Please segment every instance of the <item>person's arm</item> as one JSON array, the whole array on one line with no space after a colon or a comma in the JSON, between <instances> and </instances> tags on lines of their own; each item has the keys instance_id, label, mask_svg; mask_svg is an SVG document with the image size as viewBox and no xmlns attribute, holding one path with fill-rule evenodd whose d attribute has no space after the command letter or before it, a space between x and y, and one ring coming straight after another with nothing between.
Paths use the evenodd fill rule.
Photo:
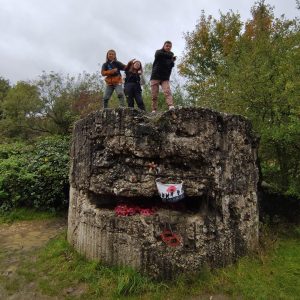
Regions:
<instances>
[{"instance_id":1,"label":"person's arm","mask_svg":"<svg viewBox=\"0 0 300 300\"><path fill-rule=\"evenodd\" d=\"M109 76L115 74L117 71L117 69L114 69L110 70L102 70L101 73L102 76Z\"/></svg>"},{"instance_id":2,"label":"person's arm","mask_svg":"<svg viewBox=\"0 0 300 300\"><path fill-rule=\"evenodd\" d=\"M112 75L116 73L117 69L107 70L106 64L104 64L102 65L101 74L103 76L107 76Z\"/></svg>"},{"instance_id":3,"label":"person's arm","mask_svg":"<svg viewBox=\"0 0 300 300\"><path fill-rule=\"evenodd\" d=\"M157 50L155 54L155 58L173 58L174 54L174 53L170 51L171 52L164 51L160 49L161 50Z\"/></svg>"},{"instance_id":4,"label":"person's arm","mask_svg":"<svg viewBox=\"0 0 300 300\"><path fill-rule=\"evenodd\" d=\"M117 66L119 70L123 70L124 71L126 66L127 65L125 65L122 63L118 61L117 62Z\"/></svg>"},{"instance_id":5,"label":"person's arm","mask_svg":"<svg viewBox=\"0 0 300 300\"><path fill-rule=\"evenodd\" d=\"M136 59L131 59L133 60L130 60L124 68L124 71L128 71L133 63L133 61Z\"/></svg>"}]
</instances>

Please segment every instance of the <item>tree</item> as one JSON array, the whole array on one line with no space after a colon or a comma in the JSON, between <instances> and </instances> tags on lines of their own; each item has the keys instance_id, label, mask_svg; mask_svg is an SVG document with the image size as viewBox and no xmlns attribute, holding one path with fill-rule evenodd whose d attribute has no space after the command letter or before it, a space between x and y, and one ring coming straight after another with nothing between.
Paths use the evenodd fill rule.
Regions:
<instances>
[{"instance_id":1,"label":"tree","mask_svg":"<svg viewBox=\"0 0 300 300\"><path fill-rule=\"evenodd\" d=\"M74 121L94 110L101 106L103 91L103 82L98 74L90 74L86 73L80 74L76 77L65 76L61 74L52 72L48 74L45 71L34 83L38 88L40 92L42 101L44 105L43 112L45 119L43 127L53 134L69 134Z\"/></svg>"},{"instance_id":2,"label":"tree","mask_svg":"<svg viewBox=\"0 0 300 300\"><path fill-rule=\"evenodd\" d=\"M195 31L186 35L186 52L180 66L180 71L187 79L187 88L195 104L233 113L243 114L252 120L254 127L261 135L260 155L262 162L264 179L284 192L300 195L300 172L299 168L300 156L300 98L300 69L299 65L300 57L299 46L300 42L299 19L288 20L283 17L275 18L273 12L273 8L259 0L251 9L252 18L246 22L243 31L239 15L231 12L225 15L221 14L220 20L214 20L210 17L206 18L203 13Z\"/></svg>"},{"instance_id":3,"label":"tree","mask_svg":"<svg viewBox=\"0 0 300 300\"><path fill-rule=\"evenodd\" d=\"M98 74L89 74L84 72L76 77L72 77L52 72L48 74L44 72L37 80L30 82L18 82L14 87L10 87L8 81L0 78L0 124L2 137L15 138L26 138L36 136L43 134L57 134L68 135L71 131L73 123L80 118L97 109L101 106L103 91L103 82Z\"/></svg>"},{"instance_id":4,"label":"tree","mask_svg":"<svg viewBox=\"0 0 300 300\"><path fill-rule=\"evenodd\" d=\"M214 106L215 101L213 96L217 78L219 72L224 72L226 69L225 61L227 56L234 53L242 25L239 14L235 14L231 11L225 15L221 14L220 20L215 20L210 16L206 17L203 11L195 30L185 34L186 46L185 53L179 67L179 71L187 80L186 88L191 99L191 103L195 105Z\"/></svg>"},{"instance_id":5,"label":"tree","mask_svg":"<svg viewBox=\"0 0 300 300\"><path fill-rule=\"evenodd\" d=\"M40 99L38 90L35 86L25 82L19 81L14 87L10 88L1 105L3 113L3 116L1 120L0 126L3 134L9 137L17 137L28 138L35 130L39 130L36 127L36 118L41 112L43 105Z\"/></svg>"},{"instance_id":6,"label":"tree","mask_svg":"<svg viewBox=\"0 0 300 300\"><path fill-rule=\"evenodd\" d=\"M9 80L7 80L2 77L0 77L0 119L2 118L3 114L2 108L2 104L4 100L4 99L7 95L11 87L9 83Z\"/></svg>"}]
</instances>

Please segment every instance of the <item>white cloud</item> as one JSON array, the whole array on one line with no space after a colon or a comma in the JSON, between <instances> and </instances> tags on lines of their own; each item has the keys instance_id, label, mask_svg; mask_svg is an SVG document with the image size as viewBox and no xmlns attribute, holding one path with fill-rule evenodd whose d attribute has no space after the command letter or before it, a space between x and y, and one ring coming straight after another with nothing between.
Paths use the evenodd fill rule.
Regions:
<instances>
[{"instance_id":1,"label":"white cloud","mask_svg":"<svg viewBox=\"0 0 300 300\"><path fill-rule=\"evenodd\" d=\"M206 15L210 14L218 19L219 11L226 12L231 9L235 12L239 12L243 20L250 18L250 9L255 1L223 1L219 0L205 1L187 0L179 2L164 0L157 1L143 0L117 0L113 1L85 0L52 0L48 1L32 0L0 0L0 30L1 34L0 43L0 75L12 81L34 79L44 70L76 74L83 71L94 72L98 70L104 61L108 49L115 49L119 60L125 63L132 58L139 58L143 63L152 62L155 50L161 48L165 40L171 40L173 44L173 51L178 56L182 55L185 44L182 34L194 29L203 9ZM275 5L275 15L279 16L284 12L289 19L294 17L300 12L296 8L296 0L271 0L266 2Z\"/></svg>"}]
</instances>

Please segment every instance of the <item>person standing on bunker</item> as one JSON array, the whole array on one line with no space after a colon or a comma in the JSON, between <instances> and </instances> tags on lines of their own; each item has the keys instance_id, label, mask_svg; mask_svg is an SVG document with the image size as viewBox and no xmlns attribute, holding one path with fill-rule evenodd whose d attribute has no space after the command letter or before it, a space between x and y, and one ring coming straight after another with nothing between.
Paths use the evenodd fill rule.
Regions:
<instances>
[{"instance_id":1,"label":"person standing on bunker","mask_svg":"<svg viewBox=\"0 0 300 300\"><path fill-rule=\"evenodd\" d=\"M111 98L113 91L115 91L119 99L120 104L121 108L125 106L125 100L124 102L125 97L124 95L122 83L123 83L122 77L120 71L125 69L126 66L124 64L117 60L116 54L115 50L110 49L107 53L106 58L106 62L102 65L101 74L101 75L106 77L105 78L106 86L103 99L103 108L108 108L108 103L110 98Z\"/></svg>"},{"instance_id":2,"label":"person standing on bunker","mask_svg":"<svg viewBox=\"0 0 300 300\"><path fill-rule=\"evenodd\" d=\"M158 102L159 86L161 86L165 97L166 102L170 110L174 109L173 99L169 81L172 69L175 64L176 57L173 52L171 52L172 47L172 43L170 41L166 41L163 46L163 48L156 51L155 54L155 58L153 63L151 76L150 81L152 101L152 113L157 111Z\"/></svg>"},{"instance_id":3,"label":"person standing on bunker","mask_svg":"<svg viewBox=\"0 0 300 300\"><path fill-rule=\"evenodd\" d=\"M141 84L143 84L143 71L142 66L140 61L138 60L132 59L134 60L129 61L125 69L126 78L125 79L124 89L125 95L127 99L128 107L134 107L134 99L136 103L138 107L138 108L145 111L145 107L142 96L142 91Z\"/></svg>"}]
</instances>

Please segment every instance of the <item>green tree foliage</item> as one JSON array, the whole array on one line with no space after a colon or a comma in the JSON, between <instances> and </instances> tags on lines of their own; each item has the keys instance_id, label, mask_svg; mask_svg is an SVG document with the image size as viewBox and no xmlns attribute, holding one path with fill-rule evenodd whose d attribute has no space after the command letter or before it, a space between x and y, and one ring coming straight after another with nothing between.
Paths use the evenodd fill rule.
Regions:
<instances>
[{"instance_id":1,"label":"green tree foliage","mask_svg":"<svg viewBox=\"0 0 300 300\"><path fill-rule=\"evenodd\" d=\"M9 83L9 80L7 80L2 77L0 77L0 121L3 117L3 103L4 99L7 95L11 87Z\"/></svg>"},{"instance_id":2,"label":"green tree foliage","mask_svg":"<svg viewBox=\"0 0 300 300\"><path fill-rule=\"evenodd\" d=\"M42 108L42 103L39 97L39 93L37 87L28 83L24 82L18 82L15 86L9 89L7 94L2 101L1 105L2 115L0 122L1 133L9 137L17 137L28 138L32 133L35 129L36 119Z\"/></svg>"},{"instance_id":3,"label":"green tree foliage","mask_svg":"<svg viewBox=\"0 0 300 300\"><path fill-rule=\"evenodd\" d=\"M69 139L64 137L54 136L40 139L32 145L22 143L0 144L0 212L9 210L18 207L32 207L44 210L53 210L60 209L67 206L68 200L68 191L69 187L68 182L69 156Z\"/></svg>"},{"instance_id":4,"label":"green tree foliage","mask_svg":"<svg viewBox=\"0 0 300 300\"><path fill-rule=\"evenodd\" d=\"M238 14L231 12L221 15L219 20L215 20L211 16L207 17L203 13L194 31L185 35L186 43L186 51L180 65L180 71L187 79L187 88L193 104L209 107L227 112L242 114L251 119L255 128L261 135L260 155L262 163L264 179L282 191L300 196L300 122L299 118L300 114L300 42L299 19L288 20L283 17L275 19L272 7L262 1L255 3L251 10L252 18L246 22L244 28Z\"/></svg>"},{"instance_id":5,"label":"green tree foliage","mask_svg":"<svg viewBox=\"0 0 300 300\"><path fill-rule=\"evenodd\" d=\"M86 115L90 112L101 107L101 104L103 92L103 82L98 74L90 74L86 73L80 74L76 77L64 76L58 73L51 72L50 74L44 72L35 83L41 94L41 99L43 103L43 113L45 117L45 121L43 125L51 134L68 134L70 131L74 121Z\"/></svg>"},{"instance_id":6,"label":"green tree foliage","mask_svg":"<svg viewBox=\"0 0 300 300\"><path fill-rule=\"evenodd\" d=\"M103 91L103 82L99 75L86 73L80 74L76 77L65 76L57 73L52 72L48 74L44 72L38 79L32 82L18 82L15 86L10 87L8 81L0 78L0 134L2 137L26 139L46 134L61 134L66 135L70 133L74 122L94 110L99 109L101 106Z\"/></svg>"},{"instance_id":7,"label":"green tree foliage","mask_svg":"<svg viewBox=\"0 0 300 300\"><path fill-rule=\"evenodd\" d=\"M33 181L33 175L24 170L24 166L26 165L26 158L23 154L27 152L28 147L22 143L14 143L5 145L0 143L0 212L3 211L9 210L14 207L16 207L22 203L22 199L26 199L30 197L30 193L27 192L27 186L30 186Z\"/></svg>"},{"instance_id":8,"label":"green tree foliage","mask_svg":"<svg viewBox=\"0 0 300 300\"><path fill-rule=\"evenodd\" d=\"M9 81L10 80L5 79L2 77L0 77L0 106L2 102L7 95L11 87Z\"/></svg>"},{"instance_id":9,"label":"green tree foliage","mask_svg":"<svg viewBox=\"0 0 300 300\"><path fill-rule=\"evenodd\" d=\"M214 96L219 73L224 72L228 67L225 63L227 58L230 54L235 52L237 42L241 32L242 23L238 14L235 14L231 11L225 15L221 14L220 20L215 20L210 16L206 17L203 11L197 26L193 32L185 34L186 46L186 52L179 66L180 73L187 78L187 83L186 87L190 97L191 104L212 107L219 105L219 102Z\"/></svg>"}]
</instances>

